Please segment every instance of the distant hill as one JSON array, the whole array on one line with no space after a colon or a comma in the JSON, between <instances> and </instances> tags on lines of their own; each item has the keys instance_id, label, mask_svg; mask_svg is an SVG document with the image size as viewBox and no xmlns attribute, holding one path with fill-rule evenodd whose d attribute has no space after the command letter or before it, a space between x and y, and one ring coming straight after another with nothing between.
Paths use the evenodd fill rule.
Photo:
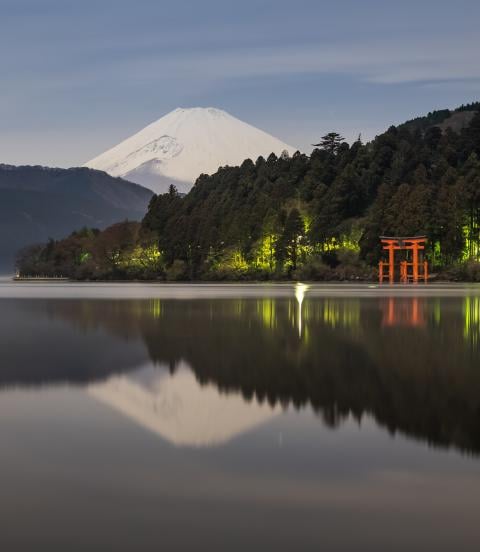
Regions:
<instances>
[{"instance_id":1,"label":"distant hill","mask_svg":"<svg viewBox=\"0 0 480 552\"><path fill-rule=\"evenodd\" d=\"M432 127L437 126L444 131L448 128L457 133L468 126L472 120L476 112L480 111L480 102L474 102L474 103L463 105L454 110L444 109L431 112L424 116L410 120L399 126L399 128L406 128L410 130L417 130L424 131Z\"/></svg>"},{"instance_id":2,"label":"distant hill","mask_svg":"<svg viewBox=\"0 0 480 552\"><path fill-rule=\"evenodd\" d=\"M18 249L29 244L44 242L50 238L60 238L74 230L85 226L103 228L124 219L141 220L145 213L152 195L151 191L136 184L112 177L103 172L86 168L56 169L34 166L17 167L8 165L0 165L0 272L13 271L14 258Z\"/></svg>"}]
</instances>

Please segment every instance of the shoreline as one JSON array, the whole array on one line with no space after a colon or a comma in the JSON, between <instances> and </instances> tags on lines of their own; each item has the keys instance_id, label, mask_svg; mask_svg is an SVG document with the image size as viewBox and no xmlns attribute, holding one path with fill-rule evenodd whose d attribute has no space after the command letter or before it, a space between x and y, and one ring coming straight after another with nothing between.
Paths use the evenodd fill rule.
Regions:
<instances>
[{"instance_id":1,"label":"shoreline","mask_svg":"<svg viewBox=\"0 0 480 552\"><path fill-rule=\"evenodd\" d=\"M272 300L296 300L301 304L304 300L315 299L355 300L362 298L375 300L428 298L463 298L472 297L480 300L480 283L452 283L448 282L429 284L397 284L322 282L268 282L216 283L198 282L194 283L124 282L89 282L25 281L21 283L3 280L0 284L0 300L47 300L51 299L64 300L112 300L116 301L131 300L149 301L186 300L253 300L257 301Z\"/></svg>"},{"instance_id":2,"label":"shoreline","mask_svg":"<svg viewBox=\"0 0 480 552\"><path fill-rule=\"evenodd\" d=\"M385 281L381 283L377 280L310 280L306 279L302 280L177 280L149 280L133 279L105 280L101 279L97 280L87 280L74 279L66 277L25 277L5 276L0 278L0 282L25 283L53 283L90 284L129 284L162 285L170 286L173 285L245 285L287 285L304 284L321 286L322 285L359 286L398 287L416 287L442 285L480 285L480 282L464 280L441 280L433 279L426 282L420 280L416 283L412 282L407 283L397 282L392 283Z\"/></svg>"}]
</instances>

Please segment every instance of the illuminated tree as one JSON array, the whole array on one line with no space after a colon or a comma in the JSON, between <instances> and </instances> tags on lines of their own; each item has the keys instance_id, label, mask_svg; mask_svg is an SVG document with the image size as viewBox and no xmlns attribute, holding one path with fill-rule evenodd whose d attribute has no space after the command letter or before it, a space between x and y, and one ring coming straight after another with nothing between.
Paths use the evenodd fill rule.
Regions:
<instances>
[{"instance_id":1,"label":"illuminated tree","mask_svg":"<svg viewBox=\"0 0 480 552\"><path fill-rule=\"evenodd\" d=\"M277 262L281 268L286 264L290 272L296 270L297 266L299 246L304 235L305 231L304 224L297 208L293 208L287 216L285 223L284 230L277 243L276 252L276 256Z\"/></svg>"}]
</instances>

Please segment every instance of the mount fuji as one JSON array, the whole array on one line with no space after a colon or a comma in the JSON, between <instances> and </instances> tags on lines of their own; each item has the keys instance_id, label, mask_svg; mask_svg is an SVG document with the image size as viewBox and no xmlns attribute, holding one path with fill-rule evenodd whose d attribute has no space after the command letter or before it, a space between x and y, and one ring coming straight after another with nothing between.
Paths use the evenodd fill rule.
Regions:
<instances>
[{"instance_id":1,"label":"mount fuji","mask_svg":"<svg viewBox=\"0 0 480 552\"><path fill-rule=\"evenodd\" d=\"M215 108L178 108L106 152L87 162L85 166L104 171L113 176L122 178L147 187L158 193L166 192L170 184L174 184L180 192L188 192L201 173L213 174L222 166L236 166L249 158L255 161L260 156L266 157L272 153L279 155L285 151L293 155L295 149L272 136L232 116L226 112Z\"/></svg>"}]
</instances>

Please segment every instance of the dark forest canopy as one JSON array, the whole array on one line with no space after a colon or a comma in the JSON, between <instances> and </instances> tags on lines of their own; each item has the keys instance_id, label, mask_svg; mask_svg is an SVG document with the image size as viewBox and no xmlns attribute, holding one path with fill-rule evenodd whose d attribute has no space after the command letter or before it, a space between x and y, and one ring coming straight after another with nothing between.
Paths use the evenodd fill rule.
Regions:
<instances>
[{"instance_id":1,"label":"dark forest canopy","mask_svg":"<svg viewBox=\"0 0 480 552\"><path fill-rule=\"evenodd\" d=\"M480 104L476 103L451 111L439 111L390 129L365 145L359 139L349 146L336 132L325 135L310 156L299 153L244 161L240 167L222 167L214 176L201 175L192 190L183 198L172 186L169 193L153 197L139 232L142 246L158 252L156 277L172 279L267 279L273 278L334 279L371 278L380 256L379 235L426 234L429 238L427 256L435 271L450 270L455 277L476 278L476 263L480 259ZM45 249L37 254L52 273L62 268L50 260ZM128 271L117 269L127 262L128 253L138 247L138 243L125 249L123 261L115 269L117 277L122 271L128 278ZM50 256L58 245L52 244Z\"/></svg>"}]
</instances>

